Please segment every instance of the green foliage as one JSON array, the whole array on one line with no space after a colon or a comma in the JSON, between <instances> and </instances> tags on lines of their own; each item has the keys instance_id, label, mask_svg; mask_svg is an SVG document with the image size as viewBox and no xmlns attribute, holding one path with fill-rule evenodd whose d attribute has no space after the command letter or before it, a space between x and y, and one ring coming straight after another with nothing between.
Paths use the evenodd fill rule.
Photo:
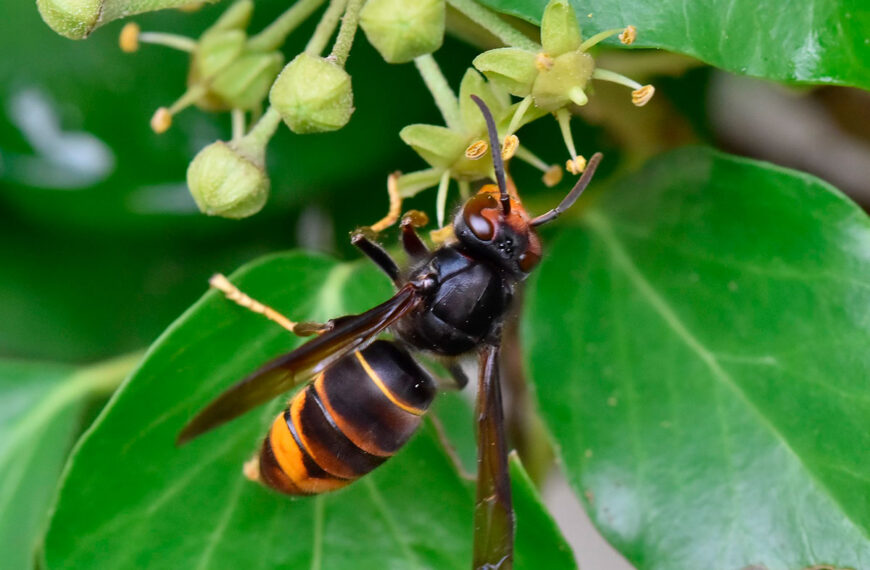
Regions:
<instances>
[{"instance_id":1,"label":"green foliage","mask_svg":"<svg viewBox=\"0 0 870 570\"><path fill-rule=\"evenodd\" d=\"M0 361L0 492L0 550L3 554L4 568L21 569L32 567L34 550L46 523L48 510L62 466L74 438L82 406L80 395L64 389L64 383L71 371L71 367L8 361Z\"/></svg>"},{"instance_id":2,"label":"green foliage","mask_svg":"<svg viewBox=\"0 0 870 570\"><path fill-rule=\"evenodd\" d=\"M870 58L870 45L865 41L870 24L870 14L863 0L805 0L784 5L776 0L716 0L707 2L628 0L571 0L578 14L584 37L609 29L633 25L639 30L635 46L660 48L693 56L718 67L738 73L790 82L840 84L870 88L870 68L865 64ZM480 0L483 4L534 23L540 22L547 0Z\"/></svg>"},{"instance_id":3,"label":"green foliage","mask_svg":"<svg viewBox=\"0 0 870 570\"><path fill-rule=\"evenodd\" d=\"M540 409L558 446L570 481L603 532L639 569L741 568L751 563L774 569L807 567L822 563L851 568L870 567L870 455L870 415L867 310L870 305L870 222L865 214L833 188L807 175L702 149L689 149L662 157L605 192L576 227L564 231L552 245L528 292L523 333Z\"/></svg>"},{"instance_id":4,"label":"green foliage","mask_svg":"<svg viewBox=\"0 0 870 570\"><path fill-rule=\"evenodd\" d=\"M107 407L74 453L45 544L48 568L115 568L153 566L218 569L243 567L256 558L268 567L372 568L395 567L462 568L471 557L473 490L458 476L428 425L400 454L370 476L344 490L326 496L294 500L279 496L242 477L241 467L257 447L282 402L260 409L179 449L173 443L183 424L211 398L270 358L292 348L298 341L277 325L234 304L212 290L186 313L153 345L144 362ZM239 271L232 279L252 295L299 319L320 319L363 310L391 294L386 280L369 266L339 264L322 257L296 253L266 257ZM574 568L573 558L521 471L515 468L519 521L518 549L527 549L528 569L536 568L532 561L547 562L547 568ZM463 405L452 398L447 405Z\"/></svg>"},{"instance_id":5,"label":"green foliage","mask_svg":"<svg viewBox=\"0 0 870 570\"><path fill-rule=\"evenodd\" d=\"M694 147L654 159L641 171L609 184L610 173L669 144L688 113L699 137L706 138L706 69L678 79L662 54L591 53L584 64L540 55L571 54L598 32L637 26L636 45L692 55L721 69L785 82L870 86L870 14L858 1L808 0L785 9L777 3L567 0L551 4L549 28L540 47L510 22L470 0L448 0L447 28L486 47L513 46L484 53L442 37L444 2L426 2L426 41L390 14L363 14L362 26L388 60L415 60L423 82L411 66L389 66L359 38L348 61L358 14L344 18L330 58L324 59L343 7L336 2L306 48L319 0L307 0L275 19L287 2L227 3L192 14L165 13L136 18L145 30L165 29L199 39L191 59L144 44L136 55L121 53L111 26L84 42L67 42L45 27L32 3L0 2L0 58L0 355L83 362L144 346L203 290L207 276L288 245L304 209L319 205L336 230L310 224L300 235L321 246L337 235L344 249L347 231L383 215L385 174L433 165L398 178L404 196L439 184L439 215L455 200L448 181L488 177L491 162L466 159L465 149L486 133L469 93L487 90L503 135L521 128L518 156L557 179L567 154L608 151L592 192L544 234L544 260L525 292L522 363L568 479L600 530L639 569L870 567L870 400L867 322L870 229L866 215L831 187L807 175ZM275 325L210 291L172 324L82 437L61 476L62 466L98 395L114 387L131 366L130 358L95 367L0 360L0 566L14 568L199 568L467 568L472 553L474 485L459 477L430 420L394 460L349 488L317 498L287 499L243 479L240 471L284 401L275 401L179 449L173 443L183 423L232 382L300 342ZM297 319L323 319L365 309L390 296L389 284L369 266L298 252L258 258L232 277L245 291ZM248 136L230 132L230 118L193 110L178 114L171 130L158 138L146 127L151 113L200 80L197 103L208 109L232 106L255 114L282 61L292 61L302 50L341 71L331 90L308 77L272 94L285 102L284 120L303 110L306 131L344 127L340 132L291 137L273 108ZM515 569L575 568L574 557L517 458L511 464L517 527ZM178 0L40 0L37 5L69 35L87 35L98 21L75 22L57 6L105 6L100 23ZM459 394L441 393L434 410L467 470L475 470L472 410ZM197 200L212 213L246 216L266 206L253 223L206 220L185 188L184 172L195 153L217 139L237 154L218 161L250 164L247 177L235 167L194 169ZM632 87L634 104L645 104L653 90L596 64L651 80L661 93L643 111L611 100L606 80ZM500 12L540 24L546 0L480 0ZM527 205L553 204L560 195L536 196L537 176L515 160L510 170ZM573 142L568 110L581 110L596 123ZM555 124L538 105L558 112L565 148L560 148ZM510 100L505 88L515 95L541 95L539 102ZM219 35L202 34L221 15ZM433 212L429 199L408 205ZM473 61L494 83L468 68ZM582 37L569 21L574 8Z\"/></svg>"}]
</instances>

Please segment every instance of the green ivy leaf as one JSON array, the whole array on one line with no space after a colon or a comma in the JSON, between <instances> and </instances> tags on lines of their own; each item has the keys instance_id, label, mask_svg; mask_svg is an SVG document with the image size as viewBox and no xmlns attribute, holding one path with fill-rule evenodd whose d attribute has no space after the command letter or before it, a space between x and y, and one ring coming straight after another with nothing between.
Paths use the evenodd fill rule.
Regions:
<instances>
[{"instance_id":1,"label":"green ivy leaf","mask_svg":"<svg viewBox=\"0 0 870 570\"><path fill-rule=\"evenodd\" d=\"M577 228L567 229L551 247L528 293L523 332L541 411L558 445L570 482L607 538L641 569L722 568L801 568L824 564L852 568L870 568L870 352L870 224L865 213L830 186L808 175L695 147L665 156L606 192Z\"/></svg>"},{"instance_id":2,"label":"green ivy leaf","mask_svg":"<svg viewBox=\"0 0 870 570\"><path fill-rule=\"evenodd\" d=\"M866 42L870 21L870 13L862 0L806 0L785 5L775 0L713 0L705 2L626 0L615 2L608 0L572 0L585 38L604 30L636 25L638 32L636 46L661 48L694 56L712 65L737 73L783 81L849 85L870 88L870 68L865 64L870 58L870 43ZM480 0L484 4L500 11L539 24L548 0Z\"/></svg>"},{"instance_id":3,"label":"green ivy leaf","mask_svg":"<svg viewBox=\"0 0 870 570\"><path fill-rule=\"evenodd\" d=\"M41 535L60 472L78 427L83 404L81 391L67 382L73 367L38 363L0 361L0 513L0 550L3 554L3 568L22 570L33 567L34 547Z\"/></svg>"},{"instance_id":4,"label":"green ivy leaf","mask_svg":"<svg viewBox=\"0 0 870 570\"><path fill-rule=\"evenodd\" d=\"M230 302L212 290L171 326L150 350L143 364L113 399L78 448L70 464L46 540L46 566L53 569L146 567L232 569L251 566L262 568L466 568L471 557L473 489L459 477L438 442L429 422L399 455L371 475L335 494L294 500L273 493L241 477L241 466L258 447L274 414L286 403L278 400L178 449L173 443L184 422L222 390L270 358L293 347L298 341L278 326ZM391 294L386 280L371 267L337 263L319 256L293 253L264 258L239 271L232 279L246 292L297 319L321 319L364 310ZM552 525L533 542L518 539L519 543L538 550L558 568L572 568L574 562L564 556L564 542ZM521 536L524 522L547 520L530 488L518 483L517 500Z\"/></svg>"}]
</instances>

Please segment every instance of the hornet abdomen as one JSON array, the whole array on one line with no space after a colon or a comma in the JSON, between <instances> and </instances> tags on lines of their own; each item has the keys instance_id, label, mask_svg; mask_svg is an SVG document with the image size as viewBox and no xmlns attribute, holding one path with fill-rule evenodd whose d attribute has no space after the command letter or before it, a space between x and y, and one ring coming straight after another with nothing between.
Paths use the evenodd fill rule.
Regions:
<instances>
[{"instance_id":1,"label":"hornet abdomen","mask_svg":"<svg viewBox=\"0 0 870 570\"><path fill-rule=\"evenodd\" d=\"M294 495L317 494L341 488L372 470L398 451L416 431L436 392L435 382L412 358L405 350L393 342L377 341L366 348L349 354L331 365L293 398L288 406L275 420L263 444L259 458L259 474L262 482L283 493Z\"/></svg>"}]
</instances>

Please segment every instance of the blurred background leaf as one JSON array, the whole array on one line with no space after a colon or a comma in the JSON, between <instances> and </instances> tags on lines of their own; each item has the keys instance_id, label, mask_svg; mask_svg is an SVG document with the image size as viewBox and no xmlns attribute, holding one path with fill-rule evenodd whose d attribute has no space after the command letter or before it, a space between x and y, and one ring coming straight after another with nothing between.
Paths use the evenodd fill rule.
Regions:
<instances>
[{"instance_id":1,"label":"blurred background leaf","mask_svg":"<svg viewBox=\"0 0 870 570\"><path fill-rule=\"evenodd\" d=\"M71 366L19 361L0 360L0 476L0 549L3 553L3 567L15 570L34 567L34 547L40 542L61 470L70 448L84 425L88 423L90 406L96 401L104 400L142 355L137 353L108 361L98 366L78 369Z\"/></svg>"},{"instance_id":2,"label":"blurred background leaf","mask_svg":"<svg viewBox=\"0 0 870 570\"><path fill-rule=\"evenodd\" d=\"M75 438L83 405L80 398L66 398L63 392L63 382L70 374L73 367L8 361L0 361L0 480L0 549L3 553L4 567L12 569L32 568L34 547L42 534L56 483L67 454Z\"/></svg>"},{"instance_id":3,"label":"blurred background leaf","mask_svg":"<svg viewBox=\"0 0 870 570\"><path fill-rule=\"evenodd\" d=\"M800 568L826 564L852 568L870 567L870 456L863 452L870 447L870 360L864 348L870 343L870 224L865 213L831 187L810 176L693 147L663 156L602 193L578 226L559 235L529 287L523 324L526 353L542 414L558 446L569 480L603 533L637 568Z\"/></svg>"}]
</instances>

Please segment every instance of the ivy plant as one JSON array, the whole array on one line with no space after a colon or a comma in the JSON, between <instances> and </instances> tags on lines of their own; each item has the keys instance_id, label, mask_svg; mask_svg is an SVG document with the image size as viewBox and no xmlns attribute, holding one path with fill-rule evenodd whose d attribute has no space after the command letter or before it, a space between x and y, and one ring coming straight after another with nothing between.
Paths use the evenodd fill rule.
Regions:
<instances>
[{"instance_id":1,"label":"ivy plant","mask_svg":"<svg viewBox=\"0 0 870 570\"><path fill-rule=\"evenodd\" d=\"M387 279L348 253L346 234L359 226L391 248L399 216L413 205L432 221L423 232L432 248L450 242L450 210L493 177L493 153L501 153L530 212L541 213L556 203L599 149L606 154L595 181L577 207L543 232L543 261L526 284L510 324L504 371L516 531L513 568L577 568L569 529L557 526L541 494L548 473L560 471L604 538L638 569L870 569L870 313L870 219L844 193L809 174L719 151L706 129L694 127L710 74L715 68L810 90L821 84L870 89L870 13L858 1L804 0L786 9L774 1L710 0L705 3L578 0L328 0L201 2L175 0L42 0L0 5L0 26L15 21L21 28L0 32L0 200L10 216L0 227L3 302L0 359L0 546L4 564L13 569L226 568L468 568L476 542L474 409L463 395L445 389L411 443L385 465L342 491L289 500L243 478L242 469L287 399L279 399L179 448L174 441L187 420L220 392L268 360L302 343L277 325L205 288L208 274L223 270L244 293L297 320L323 320L368 309L392 295ZM493 148L472 94L483 100L494 113L501 148ZM694 146L660 142L673 133L655 123L690 129ZM304 246L331 246L333 254L314 253Z\"/></svg>"}]
</instances>

